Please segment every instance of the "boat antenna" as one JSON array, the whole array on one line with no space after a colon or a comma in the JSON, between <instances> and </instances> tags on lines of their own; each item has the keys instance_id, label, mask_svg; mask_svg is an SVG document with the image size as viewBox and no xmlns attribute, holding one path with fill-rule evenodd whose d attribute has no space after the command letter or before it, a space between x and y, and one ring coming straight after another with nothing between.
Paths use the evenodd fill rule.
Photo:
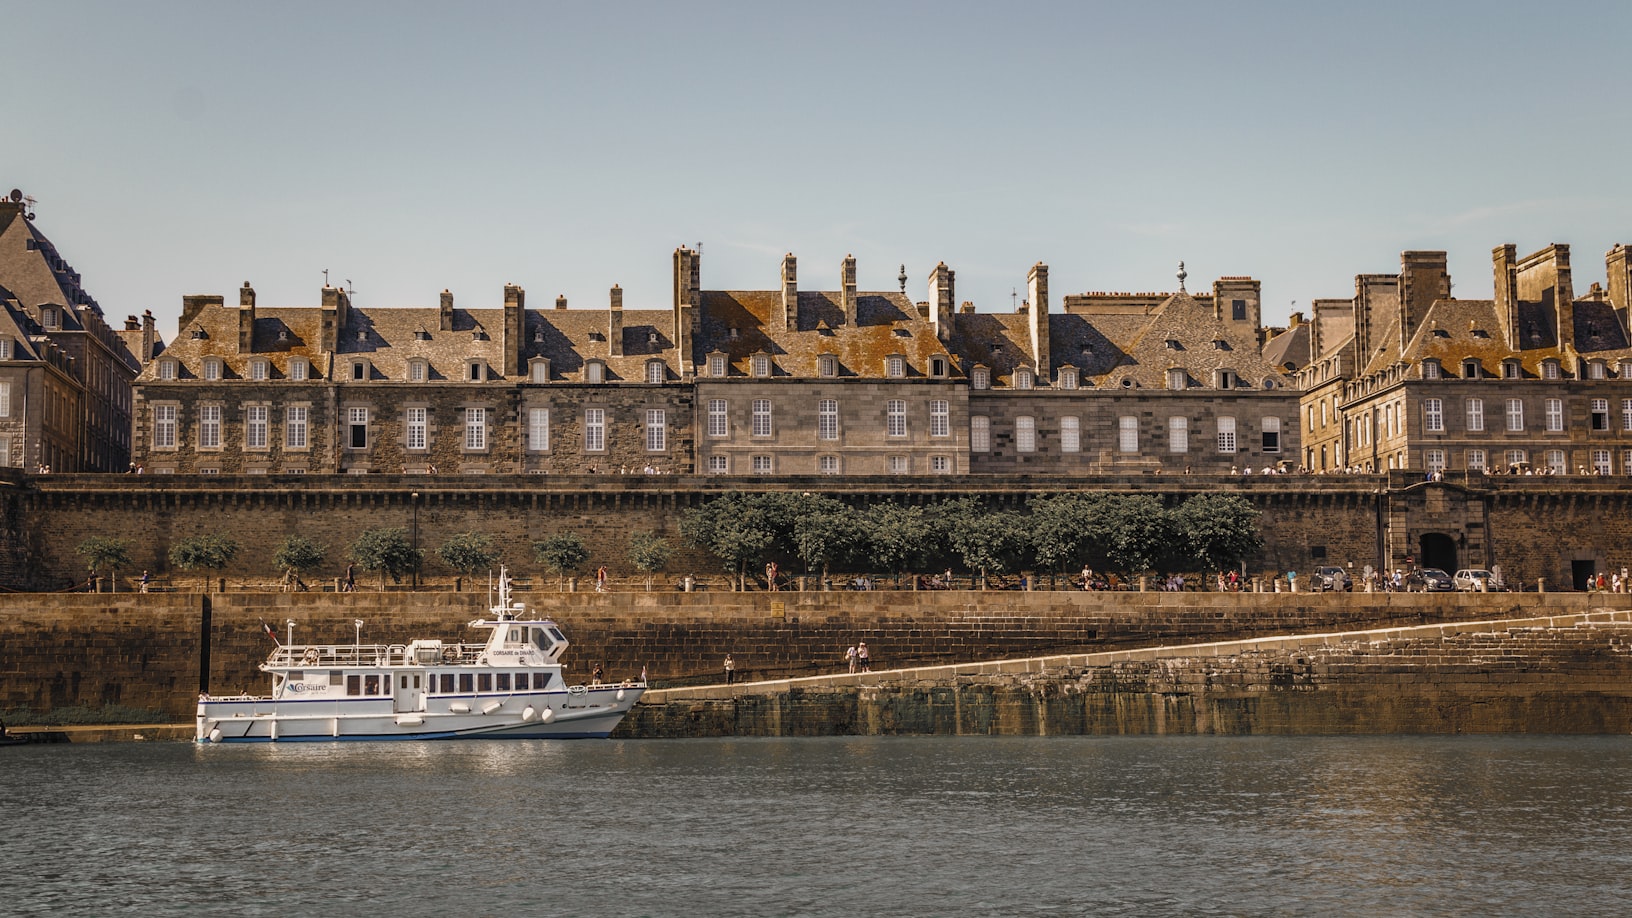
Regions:
<instances>
[{"instance_id":1,"label":"boat antenna","mask_svg":"<svg viewBox=\"0 0 1632 918\"><path fill-rule=\"evenodd\" d=\"M286 620L286 625L288 632L288 645L292 647L293 645L293 631L296 624L295 620L291 618Z\"/></svg>"},{"instance_id":2,"label":"boat antenna","mask_svg":"<svg viewBox=\"0 0 1632 918\"><path fill-rule=\"evenodd\" d=\"M358 618L353 621L356 637L354 644L354 657L360 662L360 633L364 623L362 619Z\"/></svg>"}]
</instances>

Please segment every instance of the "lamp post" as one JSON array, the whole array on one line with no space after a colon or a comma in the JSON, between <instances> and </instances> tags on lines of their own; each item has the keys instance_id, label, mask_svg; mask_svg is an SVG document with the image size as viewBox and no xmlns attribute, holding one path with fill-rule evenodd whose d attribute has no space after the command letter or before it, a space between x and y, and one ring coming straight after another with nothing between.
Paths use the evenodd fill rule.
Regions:
<instances>
[{"instance_id":1,"label":"lamp post","mask_svg":"<svg viewBox=\"0 0 1632 918\"><path fill-rule=\"evenodd\" d=\"M419 492L411 492L411 538L413 554L413 565L412 588L416 592L419 585L420 559L418 548L418 528L417 523Z\"/></svg>"}]
</instances>

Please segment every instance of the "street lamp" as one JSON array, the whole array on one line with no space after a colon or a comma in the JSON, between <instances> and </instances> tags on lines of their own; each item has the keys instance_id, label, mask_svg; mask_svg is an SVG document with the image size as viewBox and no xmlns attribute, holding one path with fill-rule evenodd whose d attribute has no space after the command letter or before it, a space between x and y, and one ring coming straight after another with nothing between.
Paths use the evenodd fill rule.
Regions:
<instances>
[{"instance_id":1,"label":"street lamp","mask_svg":"<svg viewBox=\"0 0 1632 918\"><path fill-rule=\"evenodd\" d=\"M417 523L419 492L411 492L411 536L413 555L413 566L412 589L416 592L419 585L420 559L418 548L418 528Z\"/></svg>"}]
</instances>

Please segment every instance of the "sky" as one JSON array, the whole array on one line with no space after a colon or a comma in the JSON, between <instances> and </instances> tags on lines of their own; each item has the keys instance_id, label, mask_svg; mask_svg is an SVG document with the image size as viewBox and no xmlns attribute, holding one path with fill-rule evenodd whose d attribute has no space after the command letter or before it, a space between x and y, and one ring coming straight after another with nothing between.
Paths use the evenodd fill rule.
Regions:
<instances>
[{"instance_id":1,"label":"sky","mask_svg":"<svg viewBox=\"0 0 1632 918\"><path fill-rule=\"evenodd\" d=\"M1632 118L1626 110L1632 15L1627 3L1400 2L928 3L506 3L154 3L0 0L10 66L0 81L0 115L10 128L0 160L0 184L34 196L36 219L113 321L150 308L172 338L184 294L233 294L247 279L262 306L316 306L325 271L363 307L431 306L446 287L462 307L499 307L505 283L524 286L535 310L564 294L572 306L602 308L617 283L629 308L668 308L672 250L701 244L704 289L776 289L783 253L798 255L800 288L835 290L843 257L856 255L861 290L894 290L903 264L913 299L925 300L928 272L941 260L956 272L956 295L982 311L1011 311L1034 262L1049 264L1051 300L1086 291L1173 291L1181 259L1193 292L1222 275L1250 275L1262 281L1266 323L1281 324L1316 297L1352 297L1356 273L1397 273L1401 250L1446 249L1457 296L1491 297L1490 249L1511 242L1524 254L1557 242L1571 244L1577 293L1604 279L1603 252L1632 238Z\"/></svg>"}]
</instances>

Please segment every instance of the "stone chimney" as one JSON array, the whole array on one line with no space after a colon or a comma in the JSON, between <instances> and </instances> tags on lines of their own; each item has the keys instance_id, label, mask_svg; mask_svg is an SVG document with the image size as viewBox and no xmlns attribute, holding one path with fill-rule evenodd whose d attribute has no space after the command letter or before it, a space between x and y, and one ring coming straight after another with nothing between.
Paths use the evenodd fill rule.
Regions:
<instances>
[{"instance_id":1,"label":"stone chimney","mask_svg":"<svg viewBox=\"0 0 1632 918\"><path fill-rule=\"evenodd\" d=\"M623 339L623 294L620 285L614 285L609 292L609 318L608 335L609 355L615 357L624 356Z\"/></svg>"},{"instance_id":2,"label":"stone chimney","mask_svg":"<svg viewBox=\"0 0 1632 918\"><path fill-rule=\"evenodd\" d=\"M141 322L141 328L142 334L140 352L137 356L139 363L144 366L152 360L155 354L157 341L154 316L150 310L144 310Z\"/></svg>"},{"instance_id":3,"label":"stone chimney","mask_svg":"<svg viewBox=\"0 0 1632 918\"><path fill-rule=\"evenodd\" d=\"M1450 279L1448 271L1447 253L1443 251L1402 251L1399 293L1399 352L1403 354L1405 347L1415 335L1433 302L1450 297Z\"/></svg>"},{"instance_id":4,"label":"stone chimney","mask_svg":"<svg viewBox=\"0 0 1632 918\"><path fill-rule=\"evenodd\" d=\"M203 310L210 307L224 308L224 297L212 295L184 295L181 315L178 327L178 331L192 324Z\"/></svg>"},{"instance_id":5,"label":"stone chimney","mask_svg":"<svg viewBox=\"0 0 1632 918\"><path fill-rule=\"evenodd\" d=\"M523 288L513 284L506 284L504 288L504 325L502 351L503 373L506 377L514 377L520 374L523 352L525 348L525 293Z\"/></svg>"},{"instance_id":6,"label":"stone chimney","mask_svg":"<svg viewBox=\"0 0 1632 918\"><path fill-rule=\"evenodd\" d=\"M238 353L245 354L254 352L254 330L256 315L256 294L249 282L245 281L240 291L238 342Z\"/></svg>"},{"instance_id":7,"label":"stone chimney","mask_svg":"<svg viewBox=\"0 0 1632 918\"><path fill-rule=\"evenodd\" d=\"M340 333L344 330L349 321L349 299L343 289L326 285L322 290L322 298L320 340L320 351L332 353L336 352Z\"/></svg>"},{"instance_id":8,"label":"stone chimney","mask_svg":"<svg viewBox=\"0 0 1632 918\"><path fill-rule=\"evenodd\" d=\"M942 261L932 270L929 280L929 314L938 339L944 341L949 338L952 328L953 305L955 301L955 273Z\"/></svg>"},{"instance_id":9,"label":"stone chimney","mask_svg":"<svg viewBox=\"0 0 1632 918\"><path fill-rule=\"evenodd\" d=\"M439 316L439 331L453 331L453 321L454 298L449 290L445 289L440 293Z\"/></svg>"},{"instance_id":10,"label":"stone chimney","mask_svg":"<svg viewBox=\"0 0 1632 918\"><path fill-rule=\"evenodd\" d=\"M1629 248L1624 244L1615 244L1606 254L1607 292L1614 309L1618 316L1623 330L1627 329L1632 319L1632 305L1628 299L1632 294L1632 260L1629 260Z\"/></svg>"},{"instance_id":11,"label":"stone chimney","mask_svg":"<svg viewBox=\"0 0 1632 918\"><path fill-rule=\"evenodd\" d=\"M135 315L128 315L125 322L123 331L137 331L141 328L139 321Z\"/></svg>"},{"instance_id":12,"label":"stone chimney","mask_svg":"<svg viewBox=\"0 0 1632 918\"><path fill-rule=\"evenodd\" d=\"M700 253L685 247L675 249L673 257L673 279L674 341L678 356L678 369L683 379L695 374L693 360L694 336L700 325L701 300L700 283Z\"/></svg>"},{"instance_id":13,"label":"stone chimney","mask_svg":"<svg viewBox=\"0 0 1632 918\"><path fill-rule=\"evenodd\" d=\"M847 326L854 327L858 324L857 299L857 262L853 254L847 254L841 264L841 302L844 318L844 322Z\"/></svg>"},{"instance_id":14,"label":"stone chimney","mask_svg":"<svg viewBox=\"0 0 1632 918\"><path fill-rule=\"evenodd\" d=\"M1027 312L1030 335L1031 354L1038 381L1052 382L1048 290L1048 268L1046 264L1039 262L1032 266L1027 275L1029 308Z\"/></svg>"},{"instance_id":15,"label":"stone chimney","mask_svg":"<svg viewBox=\"0 0 1632 918\"><path fill-rule=\"evenodd\" d=\"M797 330L798 314L798 296L796 258L791 252L784 256L781 265L781 296L779 312L776 318L780 329Z\"/></svg>"},{"instance_id":16,"label":"stone chimney","mask_svg":"<svg viewBox=\"0 0 1632 918\"><path fill-rule=\"evenodd\" d=\"M564 310L568 308L568 299L563 295L558 295L555 301L555 309L560 310Z\"/></svg>"},{"instance_id":17,"label":"stone chimney","mask_svg":"<svg viewBox=\"0 0 1632 918\"><path fill-rule=\"evenodd\" d=\"M1516 244L1505 244L1492 249L1492 263L1495 312L1505 344L1509 349L1518 350L1521 346L1518 314L1517 269Z\"/></svg>"}]
</instances>

